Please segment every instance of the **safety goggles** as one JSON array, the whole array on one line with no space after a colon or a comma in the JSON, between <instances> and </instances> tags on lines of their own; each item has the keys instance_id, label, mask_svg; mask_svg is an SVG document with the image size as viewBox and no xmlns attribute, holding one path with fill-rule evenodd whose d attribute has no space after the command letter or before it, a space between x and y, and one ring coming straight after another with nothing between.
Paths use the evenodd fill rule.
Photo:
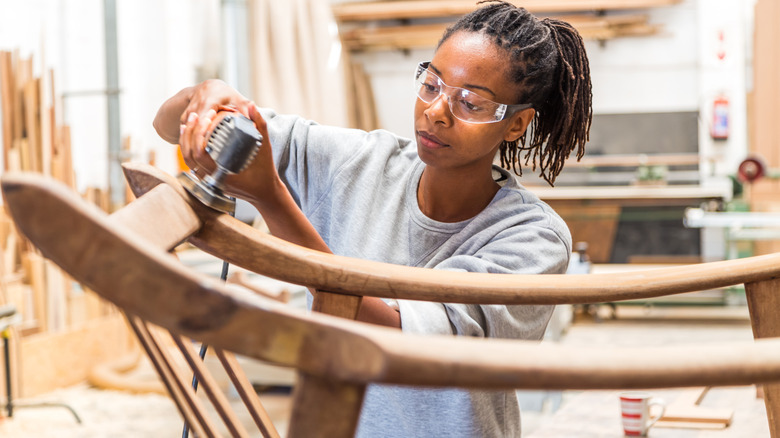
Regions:
<instances>
[{"instance_id":1,"label":"safety goggles","mask_svg":"<svg viewBox=\"0 0 780 438\"><path fill-rule=\"evenodd\" d=\"M423 102L431 103L442 95L446 95L448 104L451 112L457 119L470 123L492 123L497 122L518 111L532 107L532 104L524 104L510 105L498 103L481 96L472 91L459 87L449 86L438 76L428 69L430 62L423 62L418 65L415 76L415 83L417 95Z\"/></svg>"}]
</instances>

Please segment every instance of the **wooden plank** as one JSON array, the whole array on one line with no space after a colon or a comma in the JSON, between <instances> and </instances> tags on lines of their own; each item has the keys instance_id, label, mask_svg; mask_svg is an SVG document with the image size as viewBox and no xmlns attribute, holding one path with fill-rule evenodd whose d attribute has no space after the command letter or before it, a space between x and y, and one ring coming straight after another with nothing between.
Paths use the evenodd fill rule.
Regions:
<instances>
[{"instance_id":1,"label":"wooden plank","mask_svg":"<svg viewBox=\"0 0 780 438\"><path fill-rule=\"evenodd\" d=\"M43 74L37 81L39 86L38 93L38 122L40 139L39 140L39 146L40 164L41 172L46 175L52 175L53 142L52 135L53 131L52 122L52 108L50 100L51 86L49 75Z\"/></svg>"},{"instance_id":2,"label":"wooden plank","mask_svg":"<svg viewBox=\"0 0 780 438\"><path fill-rule=\"evenodd\" d=\"M40 254L33 252L28 252L23 255L23 260L24 270L28 276L28 284L32 286L33 297L32 301L33 307L33 313L38 326L44 332L48 330L48 314L45 277L45 262L43 258Z\"/></svg>"},{"instance_id":3,"label":"wooden plank","mask_svg":"<svg viewBox=\"0 0 780 438\"><path fill-rule=\"evenodd\" d=\"M41 125L40 113L41 109L39 105L40 101L40 78L34 78L27 82L24 86L25 130L26 136L28 143L29 170L36 172L42 172Z\"/></svg>"},{"instance_id":4,"label":"wooden plank","mask_svg":"<svg viewBox=\"0 0 780 438\"><path fill-rule=\"evenodd\" d=\"M374 97L369 76L366 72L363 65L355 62L350 62L350 71L354 85L349 91L351 96L349 98L352 105L351 112L352 123L358 128L369 131L379 128L379 124Z\"/></svg>"},{"instance_id":5,"label":"wooden plank","mask_svg":"<svg viewBox=\"0 0 780 438\"><path fill-rule=\"evenodd\" d=\"M32 60L29 58L23 59L19 59L19 55L18 50L15 50L12 55L15 68L14 77L14 82L15 90L13 94L13 111L15 115L13 119L13 138L16 142L24 137L24 118L23 87L32 77Z\"/></svg>"},{"instance_id":6,"label":"wooden plank","mask_svg":"<svg viewBox=\"0 0 780 438\"><path fill-rule=\"evenodd\" d=\"M65 277L59 267L48 260L44 260L44 287L46 307L46 328L50 331L58 331L66 328L68 319L67 284Z\"/></svg>"},{"instance_id":7,"label":"wooden plank","mask_svg":"<svg viewBox=\"0 0 780 438\"><path fill-rule=\"evenodd\" d=\"M58 147L57 154L62 174L62 180L66 185L72 189L76 189L76 176L73 168L71 144L71 134L70 125L59 126Z\"/></svg>"},{"instance_id":8,"label":"wooden plank","mask_svg":"<svg viewBox=\"0 0 780 438\"><path fill-rule=\"evenodd\" d=\"M2 111L2 131L3 133L2 142L4 170L8 170L9 159L8 155L13 143L13 122L15 115L13 108L13 96L15 91L12 53L7 51L0 51L0 100L0 108Z\"/></svg>"},{"instance_id":9,"label":"wooden plank","mask_svg":"<svg viewBox=\"0 0 780 438\"><path fill-rule=\"evenodd\" d=\"M336 19L343 22L356 21L427 18L464 15L480 7L475 0L407 0L405 1L385 1L335 4L333 10ZM637 9L671 6L680 3L681 0L524 0L509 2L523 7L534 14Z\"/></svg>"},{"instance_id":10,"label":"wooden plank","mask_svg":"<svg viewBox=\"0 0 780 438\"><path fill-rule=\"evenodd\" d=\"M691 406L669 405L667 409L660 421L675 423L679 422L686 423L718 424L725 427L731 424L734 413L733 409L723 408L710 408L698 406Z\"/></svg>"}]
</instances>

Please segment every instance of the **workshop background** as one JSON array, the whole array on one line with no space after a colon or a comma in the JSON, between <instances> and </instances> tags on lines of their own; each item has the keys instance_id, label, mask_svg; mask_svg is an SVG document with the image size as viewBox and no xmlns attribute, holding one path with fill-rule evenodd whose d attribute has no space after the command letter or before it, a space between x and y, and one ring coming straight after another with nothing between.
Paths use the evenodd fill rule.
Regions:
<instances>
[{"instance_id":1,"label":"workshop background","mask_svg":"<svg viewBox=\"0 0 780 438\"><path fill-rule=\"evenodd\" d=\"M221 0L0 0L0 111L2 147L0 169L37 171L59 178L109 212L132 200L119 167L123 161L147 161L173 174L185 169L175 147L159 139L151 123L162 102L183 88L208 78L221 78L262 106L302 115L321 123L390 131L412 137L413 73L418 62L428 60L455 7L471 7L474 2L453 1ZM636 266L686 264L780 251L780 29L780 5L774 0L666 0L584 1L581 8L568 1L516 1L540 16L555 16L570 21L585 37L593 81L593 126L582 162L570 161L552 189L528 170L521 181L553 206L569 224L582 261L593 271L608 272ZM72 281L23 242L4 213L0 225L0 304L14 304L18 314L13 324L11 369L15 397L26 398L85 381L95 364L121 355L136 347L118 311ZM691 297L691 303L724 306L744 305L738 290ZM241 203L238 215L248 222L256 221L251 207ZM424 3L426 8L402 8L404 3Z\"/></svg>"}]
</instances>

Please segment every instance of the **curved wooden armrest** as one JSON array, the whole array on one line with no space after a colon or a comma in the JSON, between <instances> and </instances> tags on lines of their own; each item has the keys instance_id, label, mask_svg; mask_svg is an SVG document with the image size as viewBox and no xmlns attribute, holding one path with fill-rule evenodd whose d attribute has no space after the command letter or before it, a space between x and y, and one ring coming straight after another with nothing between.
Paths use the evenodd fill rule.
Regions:
<instances>
[{"instance_id":1,"label":"curved wooden armrest","mask_svg":"<svg viewBox=\"0 0 780 438\"><path fill-rule=\"evenodd\" d=\"M188 240L199 248L231 263L269 277L313 288L342 294L440 302L483 304L572 304L641 299L735 285L780 277L780 253L740 259L635 272L581 275L516 275L455 272L409 267L362 260L317 252L283 241L206 207L186 193L175 178L147 164L129 163L124 165L125 175L136 195L140 196L159 184L169 184L181 194L201 219L203 227Z\"/></svg>"},{"instance_id":2,"label":"curved wooden armrest","mask_svg":"<svg viewBox=\"0 0 780 438\"><path fill-rule=\"evenodd\" d=\"M251 293L226 287L215 279L193 272L158 246L151 245L116 223L128 220L122 216L109 217L60 184L38 177L4 176L2 185L7 205L19 229L47 256L72 276L127 312L177 333L193 337L214 346L265 361L296 368L306 374L334 381L363 383L376 382L419 385L493 388L636 388L702 385L735 385L780 380L780 338L733 345L683 346L635 349L576 348L519 341L441 336L417 336L321 314L308 314ZM158 194L176 201L178 195L167 188Z\"/></svg>"}]
</instances>

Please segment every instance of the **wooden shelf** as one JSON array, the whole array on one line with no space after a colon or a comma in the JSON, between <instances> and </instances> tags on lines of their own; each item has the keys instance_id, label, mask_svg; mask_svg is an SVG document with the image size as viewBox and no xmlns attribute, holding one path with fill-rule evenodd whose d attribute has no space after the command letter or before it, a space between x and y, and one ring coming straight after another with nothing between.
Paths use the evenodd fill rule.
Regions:
<instances>
[{"instance_id":1,"label":"wooden shelf","mask_svg":"<svg viewBox=\"0 0 780 438\"><path fill-rule=\"evenodd\" d=\"M473 0L448 2L437 0L417 1L386 1L333 5L334 14L340 23L342 41L350 51L400 50L434 47L447 27L459 16L469 12L478 6ZM646 36L658 33L660 26L648 23L648 14L632 14L604 15L597 12L607 10L626 10L679 4L680 0L580 1L549 1L522 2L525 7L540 16L557 12L556 18L571 23L584 39L603 40L629 36ZM411 19L435 19L443 20L436 23L406 23ZM396 20L399 24L381 22L381 20Z\"/></svg>"},{"instance_id":2,"label":"wooden shelf","mask_svg":"<svg viewBox=\"0 0 780 438\"><path fill-rule=\"evenodd\" d=\"M358 21L391 20L459 16L470 12L478 7L477 0L403 0L399 1L383 1L339 4L332 7L336 18L339 22ZM683 0L526 0L510 2L525 8L535 14L541 14L639 9L668 6L679 3Z\"/></svg>"},{"instance_id":3,"label":"wooden shelf","mask_svg":"<svg viewBox=\"0 0 780 438\"><path fill-rule=\"evenodd\" d=\"M654 166L654 165L677 166L683 166L698 165L701 159L700 155L695 153L682 153L678 154L616 154L585 156L578 161L571 157L565 164L567 168L618 167L635 167L643 165Z\"/></svg>"},{"instance_id":4,"label":"wooden shelf","mask_svg":"<svg viewBox=\"0 0 780 438\"><path fill-rule=\"evenodd\" d=\"M377 50L410 49L432 47L436 45L445 30L451 23L369 27L359 27L342 33L342 41L349 50ZM659 26L647 24L647 15L641 15L606 17L589 16L570 16L562 18L574 26L584 39L599 40L605 40L625 36L642 36L655 34L659 31Z\"/></svg>"}]
</instances>

